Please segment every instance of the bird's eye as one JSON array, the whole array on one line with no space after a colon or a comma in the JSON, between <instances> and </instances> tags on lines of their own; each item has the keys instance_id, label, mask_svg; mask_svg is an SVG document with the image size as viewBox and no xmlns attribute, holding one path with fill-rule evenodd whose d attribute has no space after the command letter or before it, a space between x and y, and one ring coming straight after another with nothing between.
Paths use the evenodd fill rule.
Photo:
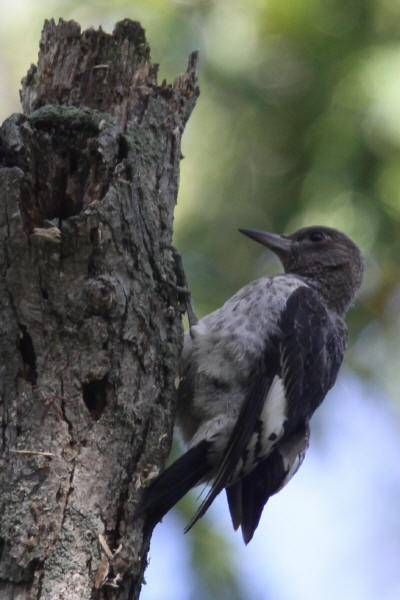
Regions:
<instances>
[{"instance_id":1,"label":"bird's eye","mask_svg":"<svg viewBox=\"0 0 400 600\"><path fill-rule=\"evenodd\" d=\"M322 231L314 231L310 233L309 237L310 241L315 242L319 242L325 240L326 236L325 235Z\"/></svg>"}]
</instances>

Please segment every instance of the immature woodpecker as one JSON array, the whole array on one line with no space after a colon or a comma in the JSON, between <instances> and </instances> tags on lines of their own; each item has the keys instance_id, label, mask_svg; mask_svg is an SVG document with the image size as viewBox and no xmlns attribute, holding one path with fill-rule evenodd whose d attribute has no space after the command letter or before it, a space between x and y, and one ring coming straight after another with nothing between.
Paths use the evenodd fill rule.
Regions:
<instances>
[{"instance_id":1,"label":"immature woodpecker","mask_svg":"<svg viewBox=\"0 0 400 600\"><path fill-rule=\"evenodd\" d=\"M252 538L267 500L289 481L303 461L309 440L309 420L335 382L347 342L347 329L343 319L354 300L362 280L363 263L359 248L344 234L329 227L307 227L288 235L279 235L258 230L241 229L240 231L273 251L282 262L285 274L261 278L243 287L220 308L198 321L185 335L177 411L177 424L189 450L153 481L146 490L136 513L144 515L151 527L190 489L201 482L208 482L211 487L189 525L187 531L204 514L216 496L225 488L234 528L240 527L246 545Z\"/></svg>"}]
</instances>

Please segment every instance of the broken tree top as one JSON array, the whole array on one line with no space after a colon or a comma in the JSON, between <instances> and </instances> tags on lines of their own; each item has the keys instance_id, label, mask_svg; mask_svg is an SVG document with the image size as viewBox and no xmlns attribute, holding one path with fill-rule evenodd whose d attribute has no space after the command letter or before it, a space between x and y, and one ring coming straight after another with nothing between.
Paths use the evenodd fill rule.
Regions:
<instances>
[{"instance_id":1,"label":"broken tree top","mask_svg":"<svg viewBox=\"0 0 400 600\"><path fill-rule=\"evenodd\" d=\"M154 186L155 201L168 204L172 209L176 202L177 184L170 170L172 164L177 173L181 157L180 138L199 94L197 79L197 52L191 53L187 70L171 84L157 82L157 65L151 64L149 48L141 24L126 19L117 24L112 34L92 29L82 32L75 21L46 21L43 29L37 66L32 65L22 84L21 96L24 113L12 115L2 126L0 136L4 164L22 169L24 196L23 209L25 230L31 232L48 220L75 215L95 201L103 198L112 186L131 184L142 189ZM155 160L158 164L143 181L138 181Z\"/></svg>"},{"instance_id":2,"label":"broken tree top","mask_svg":"<svg viewBox=\"0 0 400 600\"><path fill-rule=\"evenodd\" d=\"M187 71L175 80L174 85L157 85L157 75L158 65L151 64L149 47L147 43L144 30L138 22L127 19L117 23L112 34L105 33L101 28L97 30L89 29L82 33L78 22L60 20L57 25L53 20L45 21L41 39L37 66L32 65L22 82L21 99L24 113L28 114L46 104L60 104L72 106L85 106L112 114L123 128L132 120L140 118L138 107L151 101L152 95L162 92L170 100L175 94L178 100L183 95L187 105L187 115L183 115L184 122L188 118L199 92L197 81L197 52L190 54Z\"/></svg>"}]
</instances>

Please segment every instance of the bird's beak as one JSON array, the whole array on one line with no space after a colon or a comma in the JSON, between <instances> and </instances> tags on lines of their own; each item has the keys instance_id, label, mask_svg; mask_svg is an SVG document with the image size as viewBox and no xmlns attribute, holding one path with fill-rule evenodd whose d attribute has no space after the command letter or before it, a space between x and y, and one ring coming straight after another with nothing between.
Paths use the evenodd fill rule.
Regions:
<instances>
[{"instance_id":1,"label":"bird's beak","mask_svg":"<svg viewBox=\"0 0 400 600\"><path fill-rule=\"evenodd\" d=\"M239 231L254 240L260 243L265 246L271 250L280 257L288 255L291 249L293 244L292 240L286 236L254 229L244 229L240 228Z\"/></svg>"}]
</instances>

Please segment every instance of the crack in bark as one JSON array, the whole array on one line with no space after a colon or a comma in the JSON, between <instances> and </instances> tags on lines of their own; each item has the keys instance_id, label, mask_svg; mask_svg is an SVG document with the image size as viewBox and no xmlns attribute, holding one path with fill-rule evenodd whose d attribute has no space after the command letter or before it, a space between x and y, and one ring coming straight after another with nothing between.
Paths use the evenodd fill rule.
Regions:
<instances>
[{"instance_id":1,"label":"crack in bark","mask_svg":"<svg viewBox=\"0 0 400 600\"><path fill-rule=\"evenodd\" d=\"M18 343L18 348L21 355L24 366L22 377L35 386L37 380L36 357L31 337L26 326L20 323L19 322L20 336Z\"/></svg>"},{"instance_id":2,"label":"crack in bark","mask_svg":"<svg viewBox=\"0 0 400 600\"><path fill-rule=\"evenodd\" d=\"M64 383L62 375L60 378L60 389L61 393L60 400L61 404L60 405L63 417L63 419L67 425L68 430L70 439L70 443L73 443L73 426L70 420L67 418L65 404L64 387Z\"/></svg>"}]
</instances>

